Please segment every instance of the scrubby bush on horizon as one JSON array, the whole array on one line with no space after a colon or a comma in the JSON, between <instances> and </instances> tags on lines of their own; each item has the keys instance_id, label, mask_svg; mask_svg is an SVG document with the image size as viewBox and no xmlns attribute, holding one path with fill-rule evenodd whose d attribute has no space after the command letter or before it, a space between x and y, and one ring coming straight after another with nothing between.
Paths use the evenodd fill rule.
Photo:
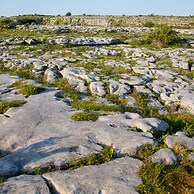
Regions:
<instances>
[{"instance_id":1,"label":"scrubby bush on horizon","mask_svg":"<svg viewBox=\"0 0 194 194\"><path fill-rule=\"evenodd\" d=\"M160 24L152 31L145 36L145 43L149 44L153 44L151 45L161 48L168 46L174 45L178 43L179 43L180 39L179 35L178 37L178 32L174 31L170 26L164 24Z\"/></svg>"},{"instance_id":2,"label":"scrubby bush on horizon","mask_svg":"<svg viewBox=\"0 0 194 194\"><path fill-rule=\"evenodd\" d=\"M71 12L67 12L65 16L71 16L73 14Z\"/></svg>"}]
</instances>

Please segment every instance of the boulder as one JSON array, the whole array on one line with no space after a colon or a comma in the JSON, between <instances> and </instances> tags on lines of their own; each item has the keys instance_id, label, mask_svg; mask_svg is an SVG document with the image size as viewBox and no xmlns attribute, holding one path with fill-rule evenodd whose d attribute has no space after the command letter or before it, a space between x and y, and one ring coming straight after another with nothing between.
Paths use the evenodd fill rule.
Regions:
<instances>
[{"instance_id":1,"label":"boulder","mask_svg":"<svg viewBox=\"0 0 194 194\"><path fill-rule=\"evenodd\" d=\"M175 154L171 149L167 148L162 148L164 149L161 149L152 155L150 156L151 160L155 163L170 165L175 164L177 162L177 158Z\"/></svg>"}]
</instances>

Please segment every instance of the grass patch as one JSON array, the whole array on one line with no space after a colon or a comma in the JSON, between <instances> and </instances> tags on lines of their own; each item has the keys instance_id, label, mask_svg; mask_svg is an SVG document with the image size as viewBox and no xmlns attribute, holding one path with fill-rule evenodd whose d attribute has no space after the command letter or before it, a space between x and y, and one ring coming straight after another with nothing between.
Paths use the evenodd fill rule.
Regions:
<instances>
[{"instance_id":1,"label":"grass patch","mask_svg":"<svg viewBox=\"0 0 194 194\"><path fill-rule=\"evenodd\" d=\"M142 117L159 117L159 114L157 109L148 105L147 102L147 95L141 93L136 91L135 89L132 95L132 97L134 97L136 101L136 105L137 105L139 109L138 112Z\"/></svg>"},{"instance_id":2,"label":"grass patch","mask_svg":"<svg viewBox=\"0 0 194 194\"><path fill-rule=\"evenodd\" d=\"M28 97L28 96L33 95L39 94L40 93L46 89L39 86L24 84L19 88L19 93L24 95Z\"/></svg>"},{"instance_id":3,"label":"grass patch","mask_svg":"<svg viewBox=\"0 0 194 194\"><path fill-rule=\"evenodd\" d=\"M83 101L71 103L71 106L74 108L76 108L80 110L96 111L98 111L113 112L118 111L118 107L114 105L109 105L97 103L90 100L88 101Z\"/></svg>"},{"instance_id":4,"label":"grass patch","mask_svg":"<svg viewBox=\"0 0 194 194\"><path fill-rule=\"evenodd\" d=\"M93 121L96 121L98 119L99 115L100 114L85 112L77 112L71 116L71 119L75 121L91 121L89 120Z\"/></svg>"},{"instance_id":5,"label":"grass patch","mask_svg":"<svg viewBox=\"0 0 194 194\"><path fill-rule=\"evenodd\" d=\"M166 133L172 134L178 131L183 131L187 133L189 135L187 136L193 137L194 135L194 115L193 115L186 113L178 113L170 112L169 114L165 115L163 115L159 114L158 110L153 107L149 106L147 103L147 96L139 92L135 91L134 91L132 95L136 100L136 105L138 106L139 110L137 110L137 114L138 113L143 117L155 117L161 119L165 121L170 125L171 129L171 130L166 131ZM165 135L165 133L154 133L154 131L153 130L153 134L157 139L163 135Z\"/></svg>"},{"instance_id":6,"label":"grass patch","mask_svg":"<svg viewBox=\"0 0 194 194\"><path fill-rule=\"evenodd\" d=\"M26 103L28 101L22 100L13 100L15 101L6 102L8 101L0 102L0 114L2 114L6 112L9 108L14 107L18 107Z\"/></svg>"},{"instance_id":7,"label":"grass patch","mask_svg":"<svg viewBox=\"0 0 194 194\"><path fill-rule=\"evenodd\" d=\"M69 84L67 79L63 78L60 79L54 82L49 84L48 86L52 87L56 87L61 90L65 90L63 91L65 92L58 97L65 98L63 97L67 98L71 98L72 103L73 102L77 102L76 101L80 100L82 93L81 93L74 88L74 87Z\"/></svg>"},{"instance_id":8,"label":"grass patch","mask_svg":"<svg viewBox=\"0 0 194 194\"><path fill-rule=\"evenodd\" d=\"M28 97L28 96L33 95L39 94L40 93L46 89L39 86L32 85L28 85L28 84L21 81L17 81L10 86L10 87L14 87L19 89L19 93L24 95Z\"/></svg>"},{"instance_id":9,"label":"grass patch","mask_svg":"<svg viewBox=\"0 0 194 194\"><path fill-rule=\"evenodd\" d=\"M140 168L139 173L140 176L143 181L143 184L139 185L138 188L138 192L141 194L160 194L158 193L165 194L192 194L194 191L194 176L193 172L188 172L187 168L184 166L179 164L173 165L156 164L149 160L147 160L147 162Z\"/></svg>"},{"instance_id":10,"label":"grass patch","mask_svg":"<svg viewBox=\"0 0 194 194\"><path fill-rule=\"evenodd\" d=\"M142 148L141 146L139 150L138 148L138 152L137 154L139 159L143 160L147 160L147 158L153 154L157 151L158 151L159 148L155 145L149 144L144 144L143 146L142 144Z\"/></svg>"},{"instance_id":11,"label":"grass patch","mask_svg":"<svg viewBox=\"0 0 194 194\"><path fill-rule=\"evenodd\" d=\"M174 133L178 131L183 131L187 133L189 135L187 136L193 137L194 135L194 115L189 114L185 113L171 113L167 115L161 115L160 118L166 121L172 128L171 133Z\"/></svg>"},{"instance_id":12,"label":"grass patch","mask_svg":"<svg viewBox=\"0 0 194 194\"><path fill-rule=\"evenodd\" d=\"M68 164L61 168L62 170L67 169L73 170L74 169L89 165L98 165L113 160L113 158L114 150L112 146L106 146L103 150L98 153L94 153L87 157L85 157L78 159L72 159Z\"/></svg>"}]
</instances>

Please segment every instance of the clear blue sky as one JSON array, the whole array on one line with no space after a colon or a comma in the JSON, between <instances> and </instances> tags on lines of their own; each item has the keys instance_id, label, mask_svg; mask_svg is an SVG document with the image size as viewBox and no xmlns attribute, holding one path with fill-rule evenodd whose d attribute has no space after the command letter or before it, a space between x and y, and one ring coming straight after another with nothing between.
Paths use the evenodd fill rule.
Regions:
<instances>
[{"instance_id":1,"label":"clear blue sky","mask_svg":"<svg viewBox=\"0 0 194 194\"><path fill-rule=\"evenodd\" d=\"M66 12L70 12L75 15L81 15L84 13L88 14L103 15L146 15L150 14L167 15L194 15L194 0L0 0L0 16L9 16L27 14L36 14L34 13L40 14L59 15L57 14L65 15Z\"/></svg>"}]
</instances>

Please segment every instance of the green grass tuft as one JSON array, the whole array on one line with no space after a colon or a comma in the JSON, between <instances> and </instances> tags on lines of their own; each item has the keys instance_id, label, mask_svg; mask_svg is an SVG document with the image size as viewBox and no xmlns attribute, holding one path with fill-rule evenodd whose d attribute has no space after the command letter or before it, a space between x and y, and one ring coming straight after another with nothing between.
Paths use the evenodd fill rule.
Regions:
<instances>
[{"instance_id":1,"label":"green grass tuft","mask_svg":"<svg viewBox=\"0 0 194 194\"><path fill-rule=\"evenodd\" d=\"M14 107L18 107L26 103L28 101L22 100L16 100L12 101L8 102L9 101L0 102L0 114L2 114L6 112L9 108Z\"/></svg>"},{"instance_id":2,"label":"green grass tuft","mask_svg":"<svg viewBox=\"0 0 194 194\"><path fill-rule=\"evenodd\" d=\"M26 84L23 84L19 89L19 93L24 95L28 97L28 96L33 95L39 94L40 93L46 89L39 86L30 85Z\"/></svg>"},{"instance_id":3,"label":"green grass tuft","mask_svg":"<svg viewBox=\"0 0 194 194\"><path fill-rule=\"evenodd\" d=\"M181 164L172 165L156 164L149 160L147 160L145 164L140 168L139 173L141 180L142 178L143 184L139 185L138 188L138 192L141 194L190 194L194 193L194 173L192 172L193 173L188 172L186 166L180 165Z\"/></svg>"},{"instance_id":4,"label":"green grass tuft","mask_svg":"<svg viewBox=\"0 0 194 194\"><path fill-rule=\"evenodd\" d=\"M71 116L71 119L75 121L91 121L89 120L93 121L96 121L98 119L99 115L100 114L85 112L77 112Z\"/></svg>"}]
</instances>

